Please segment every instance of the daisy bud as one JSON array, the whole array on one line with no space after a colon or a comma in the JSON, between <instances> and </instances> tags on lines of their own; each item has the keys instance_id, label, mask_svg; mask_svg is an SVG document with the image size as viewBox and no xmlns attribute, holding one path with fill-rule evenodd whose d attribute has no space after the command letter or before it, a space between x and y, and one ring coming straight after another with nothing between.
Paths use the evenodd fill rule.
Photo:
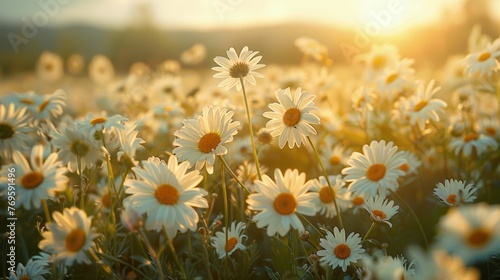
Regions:
<instances>
[{"instance_id":1,"label":"daisy bud","mask_svg":"<svg viewBox=\"0 0 500 280\"><path fill-rule=\"evenodd\" d=\"M200 227L198 230L201 235L205 235L206 231L205 227Z\"/></svg>"},{"instance_id":2,"label":"daisy bud","mask_svg":"<svg viewBox=\"0 0 500 280\"><path fill-rule=\"evenodd\" d=\"M305 232L301 233L300 237L302 241L308 241L310 237L310 233L307 231L303 231Z\"/></svg>"}]
</instances>

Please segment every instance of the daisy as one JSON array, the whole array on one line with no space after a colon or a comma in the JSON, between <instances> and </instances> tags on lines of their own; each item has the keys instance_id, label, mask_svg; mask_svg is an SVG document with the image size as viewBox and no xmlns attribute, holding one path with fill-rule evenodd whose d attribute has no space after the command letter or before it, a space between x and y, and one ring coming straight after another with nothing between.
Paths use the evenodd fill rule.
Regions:
<instances>
[{"instance_id":1,"label":"daisy","mask_svg":"<svg viewBox=\"0 0 500 280\"><path fill-rule=\"evenodd\" d=\"M413 267L416 261L412 261L408 266L407 261L403 256L394 258L391 256L382 256L375 259L374 263L369 265L369 268L375 279L392 279L396 280L403 279L413 279L415 274L415 270ZM364 257L363 261L368 263L367 258L369 257ZM365 277L360 279L366 279Z\"/></svg>"},{"instance_id":2,"label":"daisy","mask_svg":"<svg viewBox=\"0 0 500 280\"><path fill-rule=\"evenodd\" d=\"M120 162L124 162L127 166L131 167L132 166L136 166L138 162L135 159L136 151L143 148L143 146L140 146L146 142L137 136L139 132L136 129L136 124L126 124L124 130L118 130L118 137L120 146L119 147L119 151L117 154L117 160Z\"/></svg>"},{"instance_id":3,"label":"daisy","mask_svg":"<svg viewBox=\"0 0 500 280\"><path fill-rule=\"evenodd\" d=\"M180 58L181 62L187 65L195 65L199 64L205 60L206 56L206 48L203 44L197 43L181 54Z\"/></svg>"},{"instance_id":4,"label":"daisy","mask_svg":"<svg viewBox=\"0 0 500 280\"><path fill-rule=\"evenodd\" d=\"M434 80L431 80L425 89L423 83L419 84L416 94L409 98L404 100L404 105L405 111L410 117L410 124L418 126L420 130L424 130L426 123L430 121L434 121L438 122L440 118L440 115L444 114L444 110L447 106L446 102L440 99L432 98L435 93L441 89L438 87L434 88Z\"/></svg>"},{"instance_id":5,"label":"daisy","mask_svg":"<svg viewBox=\"0 0 500 280\"><path fill-rule=\"evenodd\" d=\"M452 179L450 180L445 180L444 186L442 183L438 183L434 191L434 195L436 196L443 202L449 206L457 206L462 203L466 203L473 202L477 197L473 195L478 189L472 185L474 184L469 184L465 186L466 182Z\"/></svg>"},{"instance_id":6,"label":"daisy","mask_svg":"<svg viewBox=\"0 0 500 280\"><path fill-rule=\"evenodd\" d=\"M349 200L350 202L350 208L354 209L353 210L353 214L356 214L360 211L359 210L363 208L365 204L365 200L364 195L360 194L362 195L351 193L350 194Z\"/></svg>"},{"instance_id":7,"label":"daisy","mask_svg":"<svg viewBox=\"0 0 500 280\"><path fill-rule=\"evenodd\" d=\"M320 157L327 170L338 170L346 165L350 154L352 153L351 151L341 144L334 144L335 142L332 137L326 137L323 147L320 151Z\"/></svg>"},{"instance_id":8,"label":"daisy","mask_svg":"<svg viewBox=\"0 0 500 280\"><path fill-rule=\"evenodd\" d=\"M126 228L132 232L134 232L141 227L142 227L143 223L142 216L137 213L130 204L130 200L124 200L123 203L123 207L120 214L120 219L122 223Z\"/></svg>"},{"instance_id":9,"label":"daisy","mask_svg":"<svg viewBox=\"0 0 500 280\"><path fill-rule=\"evenodd\" d=\"M234 251L238 250L245 250L246 246L241 243L248 237L242 234L246 227L244 223L233 221L229 229L228 234L228 242L226 245L226 228L224 227L221 232L216 232L215 236L211 237L212 245L215 248L218 255L219 259L222 259L226 257L226 252L229 257Z\"/></svg>"},{"instance_id":10,"label":"daisy","mask_svg":"<svg viewBox=\"0 0 500 280\"><path fill-rule=\"evenodd\" d=\"M463 137L459 137L455 138L450 141L449 147L455 154L457 157L461 152L465 157L469 157L474 153L475 155L480 156L492 148L492 150L497 149L498 143L494 139L489 136L473 132L464 135Z\"/></svg>"},{"instance_id":11,"label":"daisy","mask_svg":"<svg viewBox=\"0 0 500 280\"><path fill-rule=\"evenodd\" d=\"M317 179L313 180L313 183L310 188L310 192L311 191L319 194L315 198L315 202L317 211L320 215L324 215L328 218L331 218L337 215L334 203L334 198L331 194L335 195L335 198L340 211L343 211L348 208L350 203L349 199L350 193L346 192L347 189L342 187L346 184L345 183L340 174L335 176L329 176L328 179L330 181L331 189L328 185L326 179L322 176Z\"/></svg>"},{"instance_id":12,"label":"daisy","mask_svg":"<svg viewBox=\"0 0 500 280\"><path fill-rule=\"evenodd\" d=\"M48 262L43 260L36 260L32 258L27 262L25 267L22 263L18 263L17 267L16 272L11 271L10 274L9 280L42 280L50 278L51 273Z\"/></svg>"},{"instance_id":13,"label":"daisy","mask_svg":"<svg viewBox=\"0 0 500 280\"><path fill-rule=\"evenodd\" d=\"M305 37L300 37L295 40L295 45L304 55L312 57L318 61L323 62L327 62L327 65L330 60L328 57L328 51L326 47L322 44L315 40L311 38Z\"/></svg>"},{"instance_id":14,"label":"daisy","mask_svg":"<svg viewBox=\"0 0 500 280\"><path fill-rule=\"evenodd\" d=\"M80 74L83 70L85 66L85 60L83 56L79 54L73 54L68 57L66 65L67 67L68 72L72 74Z\"/></svg>"},{"instance_id":15,"label":"daisy","mask_svg":"<svg viewBox=\"0 0 500 280\"><path fill-rule=\"evenodd\" d=\"M479 120L478 129L479 132L495 139L500 139L500 125L498 119L488 118L483 118Z\"/></svg>"},{"instance_id":16,"label":"daisy","mask_svg":"<svg viewBox=\"0 0 500 280\"><path fill-rule=\"evenodd\" d=\"M92 138L96 138L96 132L102 132L104 133L114 127L119 130L124 130L125 126L121 123L128 121L128 119L119 115L107 116L105 114L98 116L91 113L88 113L85 119L79 123L79 127L87 133L88 137Z\"/></svg>"},{"instance_id":17,"label":"daisy","mask_svg":"<svg viewBox=\"0 0 500 280\"><path fill-rule=\"evenodd\" d=\"M160 100L166 98L168 101L170 103L181 99L181 95L183 91L181 77L168 74L166 75L162 75L155 78L151 85L149 90L150 94L150 97Z\"/></svg>"},{"instance_id":18,"label":"daisy","mask_svg":"<svg viewBox=\"0 0 500 280\"><path fill-rule=\"evenodd\" d=\"M354 91L354 92L352 96L352 103L353 109L354 109L359 112L373 111L374 107L373 108L373 104L376 98L373 88L363 86Z\"/></svg>"},{"instance_id":19,"label":"daisy","mask_svg":"<svg viewBox=\"0 0 500 280\"><path fill-rule=\"evenodd\" d=\"M92 217L88 217L84 211L74 207L70 208L65 208L62 214L59 212L53 212L53 221L45 225L48 230L42 233L43 238L38 245L40 249L54 255L54 261L61 261L67 266L71 266L75 263L82 263L91 264L86 252L93 247L95 247L93 240L99 236L91 226L92 221Z\"/></svg>"},{"instance_id":20,"label":"daisy","mask_svg":"<svg viewBox=\"0 0 500 280\"><path fill-rule=\"evenodd\" d=\"M66 106L66 102L67 96L66 92L60 89L52 94L44 97L39 104L37 104L36 110L33 115L36 119L41 120L45 119L56 118L63 114L63 110Z\"/></svg>"},{"instance_id":21,"label":"daisy","mask_svg":"<svg viewBox=\"0 0 500 280\"><path fill-rule=\"evenodd\" d=\"M344 228L340 231L336 226L333 232L327 232L326 238L320 238L320 246L324 249L318 251L317 255L321 257L320 261L329 265L334 269L337 267L341 267L343 272L346 272L348 266L352 263L357 263L358 260L362 258L362 253L366 252L361 245L361 239L360 234L351 232L346 240Z\"/></svg>"},{"instance_id":22,"label":"daisy","mask_svg":"<svg viewBox=\"0 0 500 280\"><path fill-rule=\"evenodd\" d=\"M103 153L99 148L95 146L94 141L92 141L88 138L87 134L82 131L75 121L70 125L62 128L60 133L54 131L51 135L52 139L51 142L54 147L60 149L59 158L67 167L70 172L80 172L78 165L78 161L81 161L81 171L91 168L99 161L103 159Z\"/></svg>"},{"instance_id":23,"label":"daisy","mask_svg":"<svg viewBox=\"0 0 500 280\"><path fill-rule=\"evenodd\" d=\"M285 90L279 89L275 95L279 103L275 103L269 104L269 108L273 111L264 112L263 116L270 119L266 125L273 137L279 137L278 145L282 149L287 142L290 149L296 145L300 147L302 142L306 142L306 137L317 134L316 130L310 124L320 124L320 118L310 112L319 109L314 104L315 95L305 92L299 86L292 97L289 87Z\"/></svg>"},{"instance_id":24,"label":"daisy","mask_svg":"<svg viewBox=\"0 0 500 280\"><path fill-rule=\"evenodd\" d=\"M486 260L500 250L500 209L498 205L488 205L483 203L465 205L450 209L446 215L441 218L438 225L437 247L445 250L454 255L461 257L466 264L471 264L478 261Z\"/></svg>"},{"instance_id":25,"label":"daisy","mask_svg":"<svg viewBox=\"0 0 500 280\"><path fill-rule=\"evenodd\" d=\"M391 227L393 226L389 221L392 217L392 216L398 212L399 206L394 206L394 202L387 199L384 200L384 197L377 195L378 196L368 198L368 199L363 207L367 210L370 215L371 219L375 222L381 222L385 223Z\"/></svg>"},{"instance_id":26,"label":"daisy","mask_svg":"<svg viewBox=\"0 0 500 280\"><path fill-rule=\"evenodd\" d=\"M135 167L132 169L139 179L130 179L125 181L126 190L125 192L131 195L124 200L139 214L147 214L147 218L145 226L147 230L152 230L159 231L165 227L169 238L174 238L178 230L183 233L188 230L195 231L199 220L199 216L193 207L204 208L208 208L208 201L203 197L207 195L206 191L197 187L203 178L197 170L186 172L189 166L189 162L183 162L179 165L175 156L170 156L168 163L155 157L151 157L146 161L142 161L143 168Z\"/></svg>"},{"instance_id":27,"label":"daisy","mask_svg":"<svg viewBox=\"0 0 500 280\"><path fill-rule=\"evenodd\" d=\"M28 210L33 209L40 209L42 200L51 197L55 197L57 192L64 192L66 188L69 178L64 175L68 169L61 166L57 153L51 153L44 161L44 149L42 145L35 145L31 151L30 162L18 151L14 151L13 158L14 164L19 168L16 168L18 183L20 187L16 188L16 207L21 206Z\"/></svg>"},{"instance_id":28,"label":"daisy","mask_svg":"<svg viewBox=\"0 0 500 280\"><path fill-rule=\"evenodd\" d=\"M342 170L342 174L346 174L345 180L352 183L349 186L349 190L360 194L367 193L373 197L378 193L384 197L389 190L395 191L398 187L398 177L406 174L398 168L406 162L401 153L397 153L397 146L393 146L393 141L386 144L385 139L381 141L373 141L368 145L363 145L363 154L355 151L347 162L349 166Z\"/></svg>"},{"instance_id":29,"label":"daisy","mask_svg":"<svg viewBox=\"0 0 500 280\"><path fill-rule=\"evenodd\" d=\"M500 69L500 63L498 59L500 56L500 37L492 43L488 43L486 47L483 50L476 52L470 54L465 57L462 62L465 66L465 73L472 75L477 73L481 76L489 76Z\"/></svg>"},{"instance_id":30,"label":"daisy","mask_svg":"<svg viewBox=\"0 0 500 280\"><path fill-rule=\"evenodd\" d=\"M256 180L258 175L256 167L254 163L250 163L247 161L243 161L243 163L239 165L235 172L238 178L245 186L252 193L255 189ZM260 165L261 173L265 174L268 170L267 166Z\"/></svg>"},{"instance_id":31,"label":"daisy","mask_svg":"<svg viewBox=\"0 0 500 280\"><path fill-rule=\"evenodd\" d=\"M405 58L395 63L392 67L390 67L385 69L383 74L380 75L377 79L378 90L385 95L382 96L387 98L391 101L393 100L395 95L401 92L409 83L415 71L411 66L415 60Z\"/></svg>"},{"instance_id":32,"label":"daisy","mask_svg":"<svg viewBox=\"0 0 500 280\"><path fill-rule=\"evenodd\" d=\"M402 151L401 153L403 158L407 161L397 168L405 173L405 175L416 174L418 173L418 169L422 164L417 155L409 151Z\"/></svg>"},{"instance_id":33,"label":"daisy","mask_svg":"<svg viewBox=\"0 0 500 280\"><path fill-rule=\"evenodd\" d=\"M8 107L0 103L0 155L6 159L10 159L13 151L19 151L23 152L28 150L32 140L30 134L34 129L29 122L29 117L26 113L27 109L25 108L16 109L14 104L10 103Z\"/></svg>"},{"instance_id":34,"label":"daisy","mask_svg":"<svg viewBox=\"0 0 500 280\"><path fill-rule=\"evenodd\" d=\"M192 167L194 165L196 169L201 170L205 165L209 174L213 174L213 167L215 163L215 157L224 155L228 152L224 144L233 141L233 137L237 132L240 122L232 120L233 112L217 106L203 107L202 115L195 119L184 120L182 128L173 134L177 137L172 144L177 147L173 149L173 153L178 157L180 161L188 161Z\"/></svg>"},{"instance_id":35,"label":"daisy","mask_svg":"<svg viewBox=\"0 0 500 280\"><path fill-rule=\"evenodd\" d=\"M50 52L43 52L40 57L37 63L37 69L36 67L37 75L42 79L51 82L59 80L63 77L64 73L64 67L62 58L58 55L54 53Z\"/></svg>"},{"instance_id":36,"label":"daisy","mask_svg":"<svg viewBox=\"0 0 500 280\"><path fill-rule=\"evenodd\" d=\"M224 87L228 90L235 86L239 92L242 88L242 86L239 79L243 79L243 83L248 82L253 85L256 85L255 77L262 78L265 76L255 71L265 66L264 64L258 64L262 57L263 56L256 56L259 52L250 51L246 45L241 51L239 57L234 48L230 48L227 52L227 58L219 56L215 57L214 60L220 67L214 67L211 69L219 72L212 77L217 78L221 78L225 79L219 84L219 87Z\"/></svg>"},{"instance_id":37,"label":"daisy","mask_svg":"<svg viewBox=\"0 0 500 280\"><path fill-rule=\"evenodd\" d=\"M102 55L97 55L93 57L88 66L89 76L92 81L98 84L103 85L111 81L115 75L113 66L110 60L106 56Z\"/></svg>"},{"instance_id":38,"label":"daisy","mask_svg":"<svg viewBox=\"0 0 500 280\"><path fill-rule=\"evenodd\" d=\"M268 175L263 175L262 181L256 180L255 189L256 193L250 194L247 200L249 210L261 211L253 217L253 221L257 222L257 227L260 228L267 226L267 235L272 236L277 233L282 236L286 235L291 227L301 232L305 230L303 225L298 216L297 213L310 216L314 216L316 212L314 200L317 195L316 193L306 193L313 181L306 181L306 174L296 170L287 169L283 175L279 169L275 169L274 175L275 182Z\"/></svg>"},{"instance_id":39,"label":"daisy","mask_svg":"<svg viewBox=\"0 0 500 280\"><path fill-rule=\"evenodd\" d=\"M383 73L384 69L390 67L399 61L400 57L398 50L395 46L387 44L382 45L374 45L368 54L361 54L356 57L356 60L364 62L366 66L365 71L365 80L369 81L372 80Z\"/></svg>"}]
</instances>

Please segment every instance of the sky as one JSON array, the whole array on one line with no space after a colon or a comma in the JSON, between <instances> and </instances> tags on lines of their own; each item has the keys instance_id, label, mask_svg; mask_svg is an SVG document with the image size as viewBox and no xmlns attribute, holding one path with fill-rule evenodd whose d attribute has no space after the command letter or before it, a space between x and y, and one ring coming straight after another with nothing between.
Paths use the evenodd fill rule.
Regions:
<instances>
[{"instance_id":1,"label":"sky","mask_svg":"<svg viewBox=\"0 0 500 280\"><path fill-rule=\"evenodd\" d=\"M276 23L299 22L307 22L360 28L364 28L368 25L378 24L383 32L401 32L410 27L439 22L441 13L445 9L455 10L463 0L319 0L312 1L294 0L36 0L3 0L0 4L0 21L18 24L23 24L23 19L33 21L45 11L49 16L48 24L57 26L72 24L86 24L100 27L119 28L131 26L142 10L145 14L150 13L150 17L155 26L161 28L207 29L212 28L235 28ZM49 14L44 7L49 7L49 11L54 11ZM497 0L494 8L500 8Z\"/></svg>"}]
</instances>

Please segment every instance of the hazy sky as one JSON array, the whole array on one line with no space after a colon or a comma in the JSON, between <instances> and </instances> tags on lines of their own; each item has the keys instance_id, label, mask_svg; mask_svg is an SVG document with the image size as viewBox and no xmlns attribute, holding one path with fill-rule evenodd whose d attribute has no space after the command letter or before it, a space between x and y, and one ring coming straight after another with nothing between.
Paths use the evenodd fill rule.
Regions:
<instances>
[{"instance_id":1,"label":"hazy sky","mask_svg":"<svg viewBox=\"0 0 500 280\"><path fill-rule=\"evenodd\" d=\"M397 32L414 25L431 23L440 20L439 16L444 8L451 9L458 7L463 0L320 0L313 1L295 0L36 0L2 0L0 4L0 19L7 22L22 24L22 18L33 20L43 9L41 3L58 3L54 8L56 12L49 16L49 24L60 25L80 23L117 28L128 26L132 24L132 19L137 18L139 6L150 7L152 21L159 28L195 28L238 27L251 25L284 22L311 22L333 24L362 28L371 22L376 21L376 15L384 23L383 30L387 32ZM394 6L391 13L389 6L392 1Z\"/></svg>"}]
</instances>

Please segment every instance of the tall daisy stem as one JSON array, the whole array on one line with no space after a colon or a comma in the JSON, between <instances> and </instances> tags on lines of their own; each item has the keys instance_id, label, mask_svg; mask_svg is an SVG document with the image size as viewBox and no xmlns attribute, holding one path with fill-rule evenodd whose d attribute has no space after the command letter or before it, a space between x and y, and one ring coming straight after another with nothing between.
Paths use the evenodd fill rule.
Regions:
<instances>
[{"instance_id":1,"label":"tall daisy stem","mask_svg":"<svg viewBox=\"0 0 500 280\"><path fill-rule=\"evenodd\" d=\"M228 235L229 231L229 217L228 204L227 197L228 199L227 193L227 189L225 181L225 171L224 164L221 169L221 181L223 193L224 210L224 214L225 234L225 241L226 247L229 239ZM227 278L228 258L228 250L225 250L225 266L224 270L226 271L226 275L225 275Z\"/></svg>"},{"instance_id":2,"label":"tall daisy stem","mask_svg":"<svg viewBox=\"0 0 500 280\"><path fill-rule=\"evenodd\" d=\"M45 215L47 223L51 223L51 217L47 202L47 200L46 199L42 199L43 208Z\"/></svg>"},{"instance_id":3,"label":"tall daisy stem","mask_svg":"<svg viewBox=\"0 0 500 280\"><path fill-rule=\"evenodd\" d=\"M329 179L328 174L316 148L309 136L307 136L307 138L319 162L324 176L330 190L333 200L336 212L337 212L337 217L338 217L341 228L345 228L344 227L340 211L337 202L336 196L332 187Z\"/></svg>"},{"instance_id":4,"label":"tall daisy stem","mask_svg":"<svg viewBox=\"0 0 500 280\"><path fill-rule=\"evenodd\" d=\"M429 246L427 238L425 232L421 223L418 217L412 208L406 201L404 198L403 198L398 194L392 190L389 190L391 193L392 194L400 200L408 209L416 221L417 224L419 228L425 243L426 248L430 247Z\"/></svg>"},{"instance_id":5,"label":"tall daisy stem","mask_svg":"<svg viewBox=\"0 0 500 280\"><path fill-rule=\"evenodd\" d=\"M260 180L262 180L262 176L256 148L255 143L254 135L249 106L248 103L246 91L245 89L243 77L239 77L242 88L243 93L246 112L249 129L250 137L251 139L252 151L257 172L258 178Z\"/></svg>"},{"instance_id":6,"label":"tall daisy stem","mask_svg":"<svg viewBox=\"0 0 500 280\"><path fill-rule=\"evenodd\" d=\"M376 223L374 222L373 221L370 227L367 232L363 238L361 242L362 243L366 240L369 235L373 230L375 226Z\"/></svg>"},{"instance_id":7,"label":"tall daisy stem","mask_svg":"<svg viewBox=\"0 0 500 280\"><path fill-rule=\"evenodd\" d=\"M181 263L180 262L176 252L175 248L171 239L169 239L168 242L168 246L171 251L172 254L176 263L176 264L179 268L182 275L182 279L187 279L186 275ZM163 275L162 276L163 278Z\"/></svg>"},{"instance_id":8,"label":"tall daisy stem","mask_svg":"<svg viewBox=\"0 0 500 280\"><path fill-rule=\"evenodd\" d=\"M250 194L250 192L246 187L231 169L225 160L222 156L219 156L219 158L223 164L223 165L229 173L244 190L249 194Z\"/></svg>"}]
</instances>

